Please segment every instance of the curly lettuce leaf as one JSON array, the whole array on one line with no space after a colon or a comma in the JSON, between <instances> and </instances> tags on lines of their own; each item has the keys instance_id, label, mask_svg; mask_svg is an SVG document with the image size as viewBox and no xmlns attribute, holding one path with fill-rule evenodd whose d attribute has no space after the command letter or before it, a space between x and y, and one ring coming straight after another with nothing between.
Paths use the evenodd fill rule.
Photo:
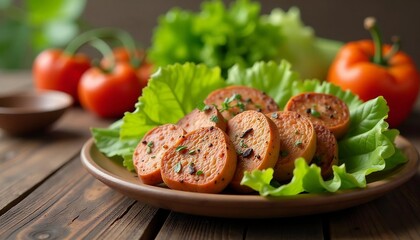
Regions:
<instances>
[{"instance_id":1,"label":"curly lettuce leaf","mask_svg":"<svg viewBox=\"0 0 420 240\"><path fill-rule=\"evenodd\" d=\"M325 79L328 67L342 45L340 42L316 37L312 28L303 25L298 8L292 8L286 12L280 9L275 9L268 15L262 15L260 2L247 0L237 0L227 6L220 0L204 1L199 12L195 12L175 8L168 11L164 16L160 17L158 24L155 29L148 55L155 65L164 66L168 64L189 62L202 63L212 67L220 66L224 77L229 68L237 64L243 67L249 67L258 61L274 61L279 62L283 59L288 60L297 71L304 77L315 77L321 79Z\"/></svg>"},{"instance_id":2,"label":"curly lettuce leaf","mask_svg":"<svg viewBox=\"0 0 420 240\"><path fill-rule=\"evenodd\" d=\"M228 73L227 83L230 85L242 85L251 86L264 92L273 98L280 107L284 106L290 97L294 95L295 89L294 91L295 86L300 80L298 73L291 70L291 65L286 61L284 60L279 64L272 61L268 62L258 62L249 68L245 68L238 65L233 66Z\"/></svg>"},{"instance_id":3,"label":"curly lettuce leaf","mask_svg":"<svg viewBox=\"0 0 420 240\"><path fill-rule=\"evenodd\" d=\"M322 80L326 78L327 71L338 50L343 46L341 42L316 37L314 30L310 27L305 25L301 19L299 8L293 7L287 11L277 8L272 10L270 14L262 16L266 21L274 26L277 26L277 31L280 31L284 37L278 47L277 59L272 59L278 61L286 58L292 65L294 70L300 73L303 78L317 78Z\"/></svg>"},{"instance_id":4,"label":"curly lettuce leaf","mask_svg":"<svg viewBox=\"0 0 420 240\"><path fill-rule=\"evenodd\" d=\"M126 113L123 119L123 123L121 129L121 139L137 137L142 137L147 131L156 126L168 123L174 123L198 106L211 91L225 86L225 82L221 77L220 68L209 68L202 64L197 65L190 63L170 65L159 69L151 78L147 87L143 89L143 93L136 105L136 110L132 113Z\"/></svg>"},{"instance_id":5,"label":"curly lettuce leaf","mask_svg":"<svg viewBox=\"0 0 420 240\"><path fill-rule=\"evenodd\" d=\"M130 172L134 170L134 166L132 160L127 157L132 155L134 149L138 143L138 138L128 139L124 140L120 139L120 131L122 123L122 119L113 124L108 128L92 128L91 132L95 141L95 143L98 148L104 154L109 157L122 161L123 166L127 168Z\"/></svg>"}]
</instances>

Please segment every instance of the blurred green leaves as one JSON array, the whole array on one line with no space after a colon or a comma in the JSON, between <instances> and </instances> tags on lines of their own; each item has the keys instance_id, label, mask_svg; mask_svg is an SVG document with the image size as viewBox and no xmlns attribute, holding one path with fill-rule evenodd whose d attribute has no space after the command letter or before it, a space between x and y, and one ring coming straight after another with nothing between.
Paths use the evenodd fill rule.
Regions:
<instances>
[{"instance_id":1,"label":"blurred green leaves","mask_svg":"<svg viewBox=\"0 0 420 240\"><path fill-rule=\"evenodd\" d=\"M0 69L16 69L29 67L34 57L37 54L44 49L52 47L61 47L65 45L78 34L80 25L79 19L86 5L86 0L26 0L20 1L0 0Z\"/></svg>"}]
</instances>

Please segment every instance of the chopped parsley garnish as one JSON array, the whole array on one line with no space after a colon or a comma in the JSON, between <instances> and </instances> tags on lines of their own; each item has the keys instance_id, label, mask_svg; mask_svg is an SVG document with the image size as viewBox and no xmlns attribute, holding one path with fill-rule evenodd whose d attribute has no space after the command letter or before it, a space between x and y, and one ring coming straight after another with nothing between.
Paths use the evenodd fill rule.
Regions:
<instances>
[{"instance_id":1,"label":"chopped parsley garnish","mask_svg":"<svg viewBox=\"0 0 420 240\"><path fill-rule=\"evenodd\" d=\"M242 100L242 96L239 94L233 94L231 97L227 98L223 101L221 105L221 110L220 110L221 112L231 109L229 108L237 107L239 108L241 112L245 110L245 104L240 100ZM238 103L234 106L230 106L230 105L235 99L237 102Z\"/></svg>"},{"instance_id":2,"label":"chopped parsley garnish","mask_svg":"<svg viewBox=\"0 0 420 240\"><path fill-rule=\"evenodd\" d=\"M152 152L152 147L153 149L154 145L153 141L149 141L147 144L147 146L146 153L149 154Z\"/></svg>"},{"instance_id":3,"label":"chopped parsley garnish","mask_svg":"<svg viewBox=\"0 0 420 240\"><path fill-rule=\"evenodd\" d=\"M300 140L296 140L295 145L296 146L301 146L302 144L302 140L298 139Z\"/></svg>"},{"instance_id":4,"label":"chopped parsley garnish","mask_svg":"<svg viewBox=\"0 0 420 240\"><path fill-rule=\"evenodd\" d=\"M246 145L248 144L245 144L243 139L241 139L240 142L240 147L245 148L249 147Z\"/></svg>"},{"instance_id":5,"label":"chopped parsley garnish","mask_svg":"<svg viewBox=\"0 0 420 240\"><path fill-rule=\"evenodd\" d=\"M179 173L181 171L182 167L181 162L178 162L174 167L174 169L175 173Z\"/></svg>"},{"instance_id":6,"label":"chopped parsley garnish","mask_svg":"<svg viewBox=\"0 0 420 240\"><path fill-rule=\"evenodd\" d=\"M280 156L283 157L287 157L289 153L287 151L281 150L280 152Z\"/></svg>"},{"instance_id":7,"label":"chopped parsley garnish","mask_svg":"<svg viewBox=\"0 0 420 240\"><path fill-rule=\"evenodd\" d=\"M197 176L203 175L205 173L201 170L198 170L196 173Z\"/></svg>"},{"instance_id":8,"label":"chopped parsley garnish","mask_svg":"<svg viewBox=\"0 0 420 240\"><path fill-rule=\"evenodd\" d=\"M311 115L317 118L321 117L320 111L319 113L315 108L311 108Z\"/></svg>"},{"instance_id":9,"label":"chopped parsley garnish","mask_svg":"<svg viewBox=\"0 0 420 240\"><path fill-rule=\"evenodd\" d=\"M214 115L210 117L210 120L213 122L217 123L219 120L219 118L215 115Z\"/></svg>"},{"instance_id":10,"label":"chopped parsley garnish","mask_svg":"<svg viewBox=\"0 0 420 240\"><path fill-rule=\"evenodd\" d=\"M271 114L271 117L275 119L278 119L278 114L279 113L275 112Z\"/></svg>"},{"instance_id":11,"label":"chopped parsley garnish","mask_svg":"<svg viewBox=\"0 0 420 240\"><path fill-rule=\"evenodd\" d=\"M176 151L179 152L184 150L188 147L181 145L177 147L176 146Z\"/></svg>"},{"instance_id":12,"label":"chopped parsley garnish","mask_svg":"<svg viewBox=\"0 0 420 240\"><path fill-rule=\"evenodd\" d=\"M203 111L205 112L211 109L211 106L205 104L205 103L202 102L197 105L197 109L201 110L199 111Z\"/></svg>"},{"instance_id":13,"label":"chopped parsley garnish","mask_svg":"<svg viewBox=\"0 0 420 240\"><path fill-rule=\"evenodd\" d=\"M194 155L196 152L196 150L191 150L187 153L190 155Z\"/></svg>"}]
</instances>

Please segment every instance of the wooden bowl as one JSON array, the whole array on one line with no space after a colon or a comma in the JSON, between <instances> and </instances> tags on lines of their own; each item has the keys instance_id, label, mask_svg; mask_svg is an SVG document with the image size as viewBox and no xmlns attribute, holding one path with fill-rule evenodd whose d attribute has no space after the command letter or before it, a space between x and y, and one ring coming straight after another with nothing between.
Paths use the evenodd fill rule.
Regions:
<instances>
[{"instance_id":1,"label":"wooden bowl","mask_svg":"<svg viewBox=\"0 0 420 240\"><path fill-rule=\"evenodd\" d=\"M46 90L40 91L32 91L15 93L10 95L6 95L0 96L0 128L9 135L25 135L39 133L49 128L55 121L59 119L68 108L71 107L73 102L71 96L62 92Z\"/></svg>"}]
</instances>

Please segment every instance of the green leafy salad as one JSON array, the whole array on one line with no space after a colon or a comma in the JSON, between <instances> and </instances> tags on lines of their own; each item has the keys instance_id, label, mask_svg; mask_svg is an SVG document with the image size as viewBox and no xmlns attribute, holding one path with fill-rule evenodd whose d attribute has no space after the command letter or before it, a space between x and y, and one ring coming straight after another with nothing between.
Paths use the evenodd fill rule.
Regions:
<instances>
[{"instance_id":1,"label":"green leafy salad","mask_svg":"<svg viewBox=\"0 0 420 240\"><path fill-rule=\"evenodd\" d=\"M234 65L239 65L243 67L249 67L258 61L274 61L279 62L283 59L288 60L296 71L304 77L313 77L321 79L325 79L328 68L342 43L337 41L317 37L312 28L307 26L302 22L298 8L292 8L287 11L277 8L273 9L269 14L262 14L260 3L256 1L244 0L236 0L226 7L222 0L203 1L200 11L195 12L178 8L173 8L160 18L157 26L154 31L151 46L148 52L148 56L153 63L158 66L164 66L169 64L191 62L205 64L212 67L219 66L222 71L222 75L226 76L228 69Z\"/></svg>"},{"instance_id":2,"label":"green leafy salad","mask_svg":"<svg viewBox=\"0 0 420 240\"><path fill-rule=\"evenodd\" d=\"M96 145L102 153L111 158L121 159L122 164L130 171L134 170L132 155L138 143L147 131L159 125L176 122L203 102L207 95L214 90L231 85L244 85L258 89L266 93L274 99L282 110L290 97L303 92L315 92L332 94L342 99L348 106L350 110L350 126L348 132L339 142L339 166L333 166L333 177L329 180L324 181L321 176L319 167L314 164L308 165L302 158L295 161L294 177L289 183L282 185L272 185L273 169L246 173L241 183L248 186L265 196L269 195L273 196L294 195L304 192L314 193L325 192L334 192L338 190L354 188L362 188L366 186L366 176L371 173L390 169L406 161L406 158L399 149L395 147L394 141L399 132L394 129L389 129L386 120L389 108L382 96L364 103L349 91L343 91L339 88L329 83L316 80L301 80L297 72L291 71L291 65L286 61L281 61L280 65L274 62L258 62L249 68L242 67L237 65L229 69L227 79L223 78L219 67L210 68L203 64L196 64L190 63L169 65L158 69L152 76L137 104L134 112L126 113L124 117L106 129L92 129Z\"/></svg>"}]
</instances>

